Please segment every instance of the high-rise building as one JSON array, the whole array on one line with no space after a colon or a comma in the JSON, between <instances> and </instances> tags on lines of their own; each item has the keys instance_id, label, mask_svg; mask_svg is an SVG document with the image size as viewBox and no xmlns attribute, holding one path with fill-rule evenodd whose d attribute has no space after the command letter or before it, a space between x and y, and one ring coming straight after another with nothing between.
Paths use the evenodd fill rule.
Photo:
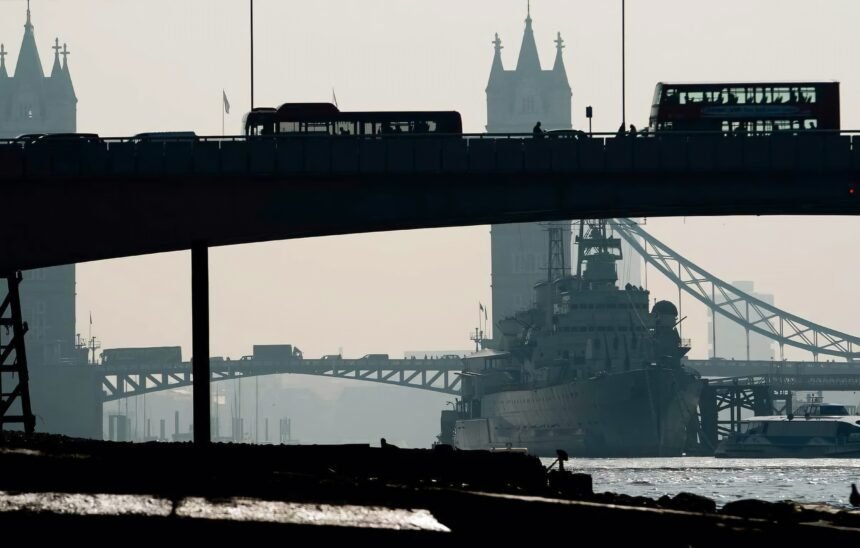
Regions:
<instances>
[{"instance_id":1,"label":"high-rise building","mask_svg":"<svg viewBox=\"0 0 860 548\"><path fill-rule=\"evenodd\" d=\"M24 34L13 75L9 75L6 64L7 51L4 44L0 44L0 138L13 138L23 134L44 133L72 133L76 131L77 100L69 70L67 47L56 39L53 47L54 55L50 76L45 76L37 47L30 10L28 5ZM75 356L75 265L25 272L21 291L23 314L30 328L26 338L29 362L33 367L58 364Z\"/></svg>"},{"instance_id":2,"label":"high-rise building","mask_svg":"<svg viewBox=\"0 0 860 548\"><path fill-rule=\"evenodd\" d=\"M774 341L760 334L750 332L748 341L749 347L747 349L747 334L744 328L724 316L717 314L716 323L716 342L714 338L714 317L713 312L709 311L710 320L708 326L708 335L710 347L709 357L739 360L746 360L748 356L750 360L770 360L774 358ZM774 295L756 293L754 283L750 281L737 281L731 283L735 288L763 301L770 305L774 305ZM726 302L722 297L717 296L717 303Z\"/></svg>"}]
</instances>

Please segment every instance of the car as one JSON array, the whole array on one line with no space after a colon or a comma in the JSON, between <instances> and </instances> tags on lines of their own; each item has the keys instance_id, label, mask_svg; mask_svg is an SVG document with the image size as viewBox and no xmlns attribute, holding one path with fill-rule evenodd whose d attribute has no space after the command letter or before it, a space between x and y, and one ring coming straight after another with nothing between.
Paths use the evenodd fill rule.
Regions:
<instances>
[{"instance_id":1,"label":"car","mask_svg":"<svg viewBox=\"0 0 860 548\"><path fill-rule=\"evenodd\" d=\"M168 131L164 132L148 132L136 134L131 140L135 142L148 141L180 141L197 140L198 136L194 131Z\"/></svg>"},{"instance_id":2,"label":"car","mask_svg":"<svg viewBox=\"0 0 860 548\"><path fill-rule=\"evenodd\" d=\"M589 138L588 134L580 130L566 129L562 130L550 130L545 133L548 138L561 139L574 139L578 140L585 139Z\"/></svg>"},{"instance_id":3,"label":"car","mask_svg":"<svg viewBox=\"0 0 860 548\"><path fill-rule=\"evenodd\" d=\"M45 134L34 140L30 143L40 145L40 144L63 143L80 143L97 144L104 143L98 134L90 133L52 133L50 134Z\"/></svg>"},{"instance_id":4,"label":"car","mask_svg":"<svg viewBox=\"0 0 860 548\"><path fill-rule=\"evenodd\" d=\"M14 139L15 142L26 143L32 142L44 136L46 134L38 133L32 134L24 134L20 135Z\"/></svg>"}]
</instances>

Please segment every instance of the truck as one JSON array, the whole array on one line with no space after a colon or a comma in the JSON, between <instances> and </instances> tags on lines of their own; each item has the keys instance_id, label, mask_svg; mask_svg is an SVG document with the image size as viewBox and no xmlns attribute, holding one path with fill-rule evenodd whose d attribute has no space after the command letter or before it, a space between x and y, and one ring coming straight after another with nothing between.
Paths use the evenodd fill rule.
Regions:
<instances>
[{"instance_id":1,"label":"truck","mask_svg":"<svg viewBox=\"0 0 860 548\"><path fill-rule=\"evenodd\" d=\"M119 348L103 350L101 354L102 364L106 366L116 367L146 365L177 365L182 363L182 358L181 347L176 346L172 347Z\"/></svg>"},{"instance_id":2,"label":"truck","mask_svg":"<svg viewBox=\"0 0 860 548\"><path fill-rule=\"evenodd\" d=\"M301 360L303 356L299 348L289 344L280 344L276 345L253 345L253 359L268 362L283 362L288 363L294 360Z\"/></svg>"}]
</instances>

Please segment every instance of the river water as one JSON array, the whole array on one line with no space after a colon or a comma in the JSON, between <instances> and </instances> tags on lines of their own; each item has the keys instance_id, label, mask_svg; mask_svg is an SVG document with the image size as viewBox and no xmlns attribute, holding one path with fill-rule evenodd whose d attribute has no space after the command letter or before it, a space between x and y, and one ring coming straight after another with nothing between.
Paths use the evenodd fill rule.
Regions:
<instances>
[{"instance_id":1,"label":"river water","mask_svg":"<svg viewBox=\"0 0 860 548\"><path fill-rule=\"evenodd\" d=\"M819 502L839 507L847 507L851 482L860 484L860 459L718 459L711 457L684 457L678 458L628 459L572 459L564 464L567 469L592 475L595 492L613 492L653 498L687 492L698 494L714 499L719 507L734 500L753 498L770 501L791 500L807 503ZM542 459L546 466L554 459Z\"/></svg>"}]
</instances>

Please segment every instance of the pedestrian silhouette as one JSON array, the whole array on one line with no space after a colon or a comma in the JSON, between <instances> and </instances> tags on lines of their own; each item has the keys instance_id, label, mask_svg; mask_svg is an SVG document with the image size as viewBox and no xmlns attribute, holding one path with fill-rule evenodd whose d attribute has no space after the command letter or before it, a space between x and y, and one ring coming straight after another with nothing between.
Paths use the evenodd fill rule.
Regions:
<instances>
[{"instance_id":1,"label":"pedestrian silhouette","mask_svg":"<svg viewBox=\"0 0 860 548\"><path fill-rule=\"evenodd\" d=\"M853 507L860 507L860 493L857 489L856 484L852 483L851 486L851 494L849 498L849 501Z\"/></svg>"},{"instance_id":2,"label":"pedestrian silhouette","mask_svg":"<svg viewBox=\"0 0 860 548\"><path fill-rule=\"evenodd\" d=\"M398 449L398 447L394 445L387 443L387 441L385 438L381 438L381 440L380 445L382 449Z\"/></svg>"},{"instance_id":3,"label":"pedestrian silhouette","mask_svg":"<svg viewBox=\"0 0 860 548\"><path fill-rule=\"evenodd\" d=\"M631 137L636 137L637 135L637 130L633 124L630 124L630 127L629 132Z\"/></svg>"},{"instance_id":4,"label":"pedestrian silhouette","mask_svg":"<svg viewBox=\"0 0 860 548\"><path fill-rule=\"evenodd\" d=\"M541 127L541 123L539 120L534 127L533 130L533 137L536 138L543 138L544 136L544 132Z\"/></svg>"}]
</instances>

